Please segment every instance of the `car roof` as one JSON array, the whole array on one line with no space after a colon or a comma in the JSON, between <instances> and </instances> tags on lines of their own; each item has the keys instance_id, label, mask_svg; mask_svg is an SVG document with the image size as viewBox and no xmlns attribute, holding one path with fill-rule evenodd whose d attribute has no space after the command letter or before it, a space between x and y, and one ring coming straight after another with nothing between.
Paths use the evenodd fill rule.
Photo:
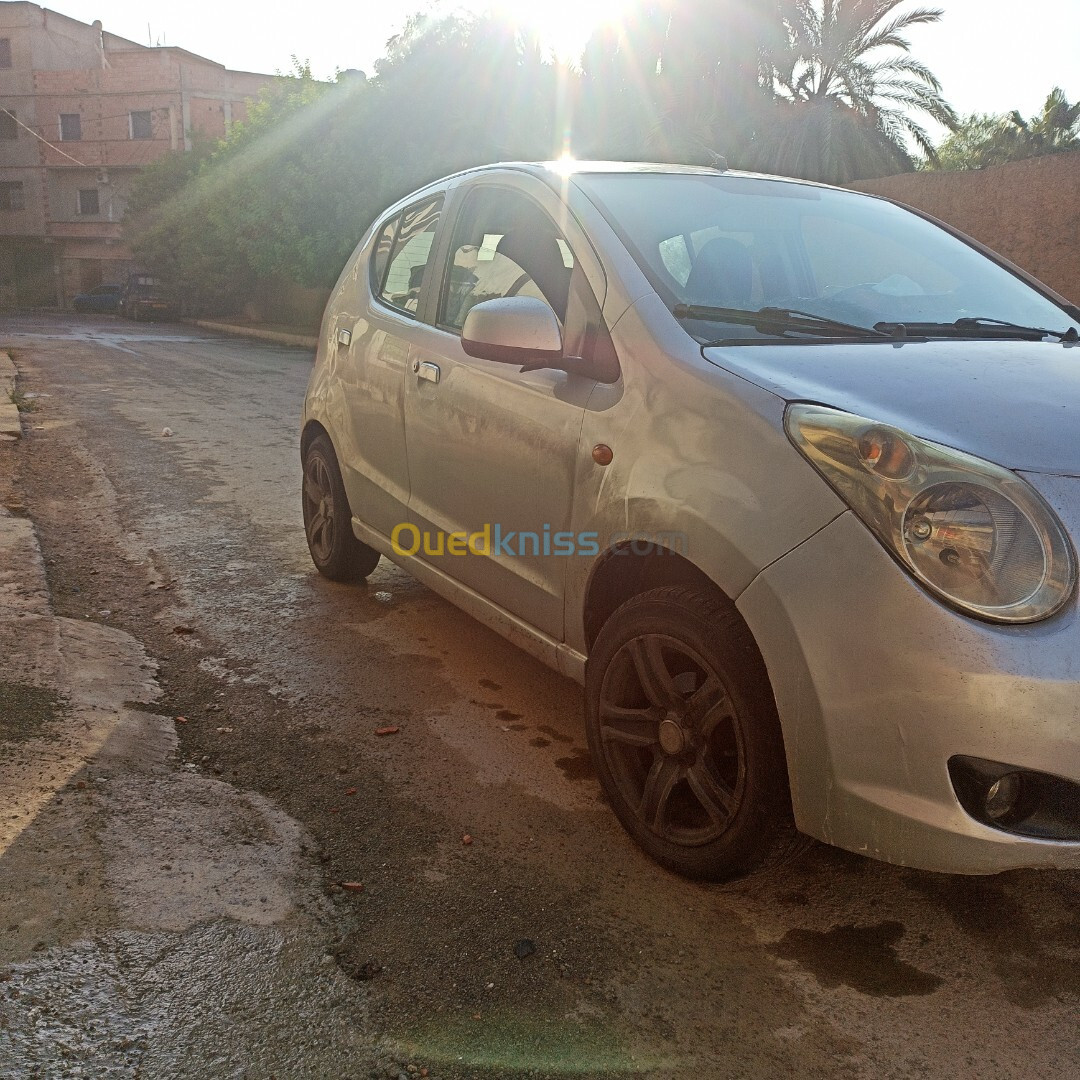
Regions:
<instances>
[{"instance_id":1,"label":"car roof","mask_svg":"<svg viewBox=\"0 0 1080 1080\"><path fill-rule=\"evenodd\" d=\"M633 162L563 158L549 161L511 161L491 163L473 167L444 176L404 196L386 208L377 221L384 221L416 201L436 194L452 181L477 177L489 173L515 171L536 176L556 191L575 175L586 174L600 175L627 174L722 176L752 181L764 181L829 190L849 190L807 180L716 167L654 162ZM873 193L853 192L864 197L889 201Z\"/></svg>"},{"instance_id":2,"label":"car roof","mask_svg":"<svg viewBox=\"0 0 1080 1080\"><path fill-rule=\"evenodd\" d=\"M717 167L672 163L595 160L582 160L564 158L550 161L514 161L495 163L479 166L453 174L454 177L471 176L494 170L513 170L532 173L546 179L557 178L561 180L577 174L674 174L708 176L732 176L753 180L763 180L808 187L837 189L832 186L802 179Z\"/></svg>"}]
</instances>

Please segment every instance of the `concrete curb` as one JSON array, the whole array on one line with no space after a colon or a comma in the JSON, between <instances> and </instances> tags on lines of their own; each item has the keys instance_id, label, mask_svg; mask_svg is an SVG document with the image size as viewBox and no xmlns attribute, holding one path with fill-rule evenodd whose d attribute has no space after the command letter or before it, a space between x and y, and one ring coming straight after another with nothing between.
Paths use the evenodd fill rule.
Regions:
<instances>
[{"instance_id":1,"label":"concrete curb","mask_svg":"<svg viewBox=\"0 0 1080 1080\"><path fill-rule=\"evenodd\" d=\"M15 366L7 352L0 351L0 438L13 439L20 438L22 433L19 411L12 399L17 372Z\"/></svg>"},{"instance_id":2,"label":"concrete curb","mask_svg":"<svg viewBox=\"0 0 1080 1080\"><path fill-rule=\"evenodd\" d=\"M318 337L298 334L291 334L235 324L203 320L183 320L197 327L211 331L284 345L316 350L318 345Z\"/></svg>"}]
</instances>

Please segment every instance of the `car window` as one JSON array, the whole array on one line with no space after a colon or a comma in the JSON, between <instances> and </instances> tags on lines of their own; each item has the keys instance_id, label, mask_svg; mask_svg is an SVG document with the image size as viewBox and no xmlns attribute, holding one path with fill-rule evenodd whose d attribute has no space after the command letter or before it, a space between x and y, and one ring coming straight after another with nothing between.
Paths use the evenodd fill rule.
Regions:
<instances>
[{"instance_id":1,"label":"car window","mask_svg":"<svg viewBox=\"0 0 1080 1080\"><path fill-rule=\"evenodd\" d=\"M380 231L373 249L369 267L371 288L376 295L380 293L385 279L386 269L401 215L397 214L385 224Z\"/></svg>"},{"instance_id":2,"label":"car window","mask_svg":"<svg viewBox=\"0 0 1080 1080\"><path fill-rule=\"evenodd\" d=\"M518 192L490 186L480 186L469 195L456 224L442 293L438 323L443 328L460 333L470 309L478 303L503 297L530 296L549 303L563 328L564 356L584 358L605 382L619 378L616 354L596 297L570 246L550 217L532 200Z\"/></svg>"},{"instance_id":3,"label":"car window","mask_svg":"<svg viewBox=\"0 0 1080 1080\"><path fill-rule=\"evenodd\" d=\"M702 252L711 241L718 240L725 246L732 244L747 251L750 267L748 299L761 305L770 299L770 292L784 293L787 288L770 289L769 282L776 277L775 273L768 276L764 273L765 267L776 260L775 237L751 232L723 230L715 225L686 234L682 234L659 241L658 248L660 258L666 270L681 288L686 288ZM770 249L771 255L765 256L765 248Z\"/></svg>"},{"instance_id":4,"label":"car window","mask_svg":"<svg viewBox=\"0 0 1080 1080\"><path fill-rule=\"evenodd\" d=\"M562 324L565 320L574 260L569 246L549 217L528 198L508 189L481 187L471 193L458 220L451 246L450 264L444 285L439 324L459 332L471 307L479 303L501 297L528 296L544 300L551 306Z\"/></svg>"},{"instance_id":5,"label":"car window","mask_svg":"<svg viewBox=\"0 0 1080 1080\"><path fill-rule=\"evenodd\" d=\"M961 279L945 265L934 260L929 253L901 242L899 238L880 229L869 229L860 223L814 214L804 214L801 221L801 232L808 260L821 295L826 297L860 286L872 286L895 295L952 294L961 287Z\"/></svg>"},{"instance_id":6,"label":"car window","mask_svg":"<svg viewBox=\"0 0 1080 1080\"><path fill-rule=\"evenodd\" d=\"M856 193L733 174L582 174L573 181L597 204L660 295L672 309L683 305L756 311L764 306L787 307L866 328L882 324L934 323L949 326L957 320L980 317L1064 331L1069 324L1067 313L1018 277L935 224L889 202ZM726 322L720 313L716 319L687 318L684 328L700 340L751 341L775 337L774 331L739 322Z\"/></svg>"},{"instance_id":7,"label":"car window","mask_svg":"<svg viewBox=\"0 0 1080 1080\"><path fill-rule=\"evenodd\" d=\"M379 272L381 283L378 294L384 302L406 313L416 315L419 306L422 282L432 254L434 238L443 200L441 195L404 210L394 223L396 230L392 243L387 242L387 225L377 242L373 260L373 273ZM388 252L384 272L379 270L381 249L385 245Z\"/></svg>"}]
</instances>

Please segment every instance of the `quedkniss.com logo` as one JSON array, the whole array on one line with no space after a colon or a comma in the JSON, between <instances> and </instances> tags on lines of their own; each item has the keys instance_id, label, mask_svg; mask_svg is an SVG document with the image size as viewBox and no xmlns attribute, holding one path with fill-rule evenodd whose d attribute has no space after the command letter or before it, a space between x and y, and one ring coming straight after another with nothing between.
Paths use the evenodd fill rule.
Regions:
<instances>
[{"instance_id":1,"label":"quedkniss.com logo","mask_svg":"<svg viewBox=\"0 0 1080 1080\"><path fill-rule=\"evenodd\" d=\"M460 531L424 530L415 524L406 522L397 524L390 535L393 553L404 558L420 555L433 557L478 555L496 557L598 556L602 550L639 556L657 554L688 554L688 536L680 532L648 534L639 532L620 532L609 535L606 545L602 544L599 532L554 530L548 523L536 531L506 530L498 523L488 523L476 532Z\"/></svg>"}]
</instances>

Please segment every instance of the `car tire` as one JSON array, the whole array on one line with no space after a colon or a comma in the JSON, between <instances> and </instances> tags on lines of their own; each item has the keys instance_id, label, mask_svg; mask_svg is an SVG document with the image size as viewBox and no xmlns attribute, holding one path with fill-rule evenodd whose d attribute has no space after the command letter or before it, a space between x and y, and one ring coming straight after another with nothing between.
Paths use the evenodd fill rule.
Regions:
<instances>
[{"instance_id":1,"label":"car tire","mask_svg":"<svg viewBox=\"0 0 1080 1080\"><path fill-rule=\"evenodd\" d=\"M620 606L603 626L591 650L586 669L586 726L591 753L604 790L620 822L645 852L666 868L693 879L723 882L794 854L809 842L794 829L781 728L763 660L747 628L728 600L719 593L685 587L664 587L645 592Z\"/></svg>"},{"instance_id":2,"label":"car tire","mask_svg":"<svg viewBox=\"0 0 1080 1080\"><path fill-rule=\"evenodd\" d=\"M326 434L320 434L313 439L304 456L302 501L305 531L312 560L322 575L333 581L354 581L368 577L375 569L380 559L379 553L356 538L352 530L352 516L333 445Z\"/></svg>"}]
</instances>

